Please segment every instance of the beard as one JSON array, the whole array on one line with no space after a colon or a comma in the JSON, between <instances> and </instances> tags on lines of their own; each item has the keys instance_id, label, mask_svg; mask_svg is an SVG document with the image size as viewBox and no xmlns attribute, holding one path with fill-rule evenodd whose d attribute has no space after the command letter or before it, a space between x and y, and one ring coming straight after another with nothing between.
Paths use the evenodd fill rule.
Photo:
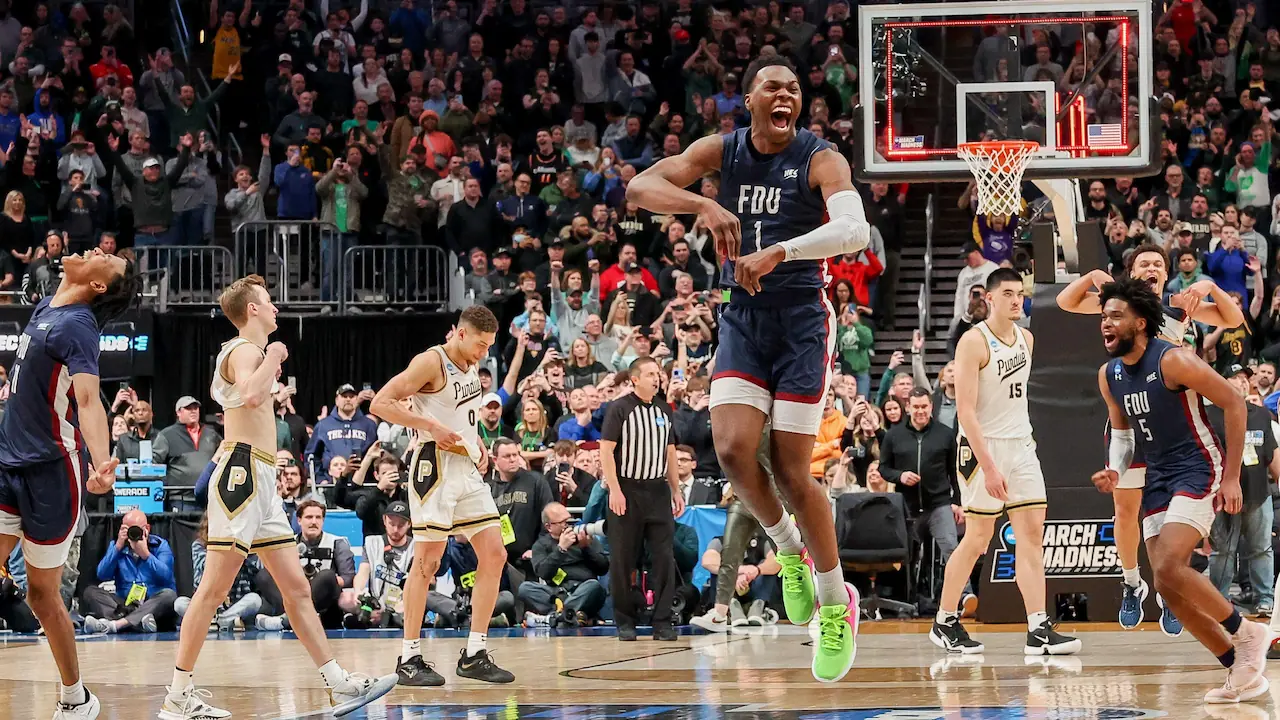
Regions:
<instances>
[{"instance_id":1,"label":"beard","mask_svg":"<svg viewBox=\"0 0 1280 720\"><path fill-rule=\"evenodd\" d=\"M1117 338L1115 346L1108 353L1110 357L1121 357L1128 354L1133 348L1135 344L1135 338L1132 336L1125 338Z\"/></svg>"}]
</instances>

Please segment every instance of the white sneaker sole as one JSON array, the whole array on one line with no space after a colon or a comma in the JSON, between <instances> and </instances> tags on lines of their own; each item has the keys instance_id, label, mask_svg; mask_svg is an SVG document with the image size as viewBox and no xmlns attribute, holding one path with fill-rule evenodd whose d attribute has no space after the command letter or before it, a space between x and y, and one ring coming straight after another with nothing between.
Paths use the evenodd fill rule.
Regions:
<instances>
[{"instance_id":1,"label":"white sneaker sole","mask_svg":"<svg viewBox=\"0 0 1280 720\"><path fill-rule=\"evenodd\" d=\"M1068 655L1073 655L1079 652L1082 648L1082 643L1078 638L1069 642L1056 645L1047 645L1036 647L1024 645L1024 655L1029 656L1040 656L1049 655L1053 656Z\"/></svg>"},{"instance_id":2,"label":"white sneaker sole","mask_svg":"<svg viewBox=\"0 0 1280 720\"><path fill-rule=\"evenodd\" d=\"M1239 695L1235 698L1219 697L1210 697L1208 694L1204 699L1204 703L1209 704L1222 704L1226 705L1247 702L1265 695L1269 692L1269 682L1265 676L1263 676L1251 686L1241 691Z\"/></svg>"},{"instance_id":3,"label":"white sneaker sole","mask_svg":"<svg viewBox=\"0 0 1280 720\"><path fill-rule=\"evenodd\" d=\"M727 633L729 628L729 623L726 621L718 623L706 619L702 616L696 616L690 620L690 624L697 627L712 633Z\"/></svg>"},{"instance_id":4,"label":"white sneaker sole","mask_svg":"<svg viewBox=\"0 0 1280 720\"><path fill-rule=\"evenodd\" d=\"M393 690L396 686L398 679L396 674L381 676L373 683L365 694L334 706L331 711L335 717L342 717L381 698Z\"/></svg>"}]
</instances>

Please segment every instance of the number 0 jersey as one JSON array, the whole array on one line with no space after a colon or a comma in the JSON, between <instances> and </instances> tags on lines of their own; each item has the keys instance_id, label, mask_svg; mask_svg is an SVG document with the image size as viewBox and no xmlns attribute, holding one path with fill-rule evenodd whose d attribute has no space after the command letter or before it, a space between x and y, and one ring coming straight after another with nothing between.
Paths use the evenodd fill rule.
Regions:
<instances>
[{"instance_id":1,"label":"number 0 jersey","mask_svg":"<svg viewBox=\"0 0 1280 720\"><path fill-rule=\"evenodd\" d=\"M437 392L419 392L412 396L415 412L424 416L430 416L461 436L470 449L478 447L479 442L476 425L483 395L476 365L464 371L451 361L442 346L433 346L427 351L439 353L444 370L445 384Z\"/></svg>"},{"instance_id":2,"label":"number 0 jersey","mask_svg":"<svg viewBox=\"0 0 1280 720\"><path fill-rule=\"evenodd\" d=\"M1032 436L1032 427L1029 419L1027 394L1031 365L1031 352L1022 329L1014 325L1016 339L1012 345L1006 344L992 332L984 320L975 326L982 334L987 345L988 359L979 371L979 382L976 413L983 438L1023 438ZM961 436L969 435L960 427Z\"/></svg>"}]
</instances>

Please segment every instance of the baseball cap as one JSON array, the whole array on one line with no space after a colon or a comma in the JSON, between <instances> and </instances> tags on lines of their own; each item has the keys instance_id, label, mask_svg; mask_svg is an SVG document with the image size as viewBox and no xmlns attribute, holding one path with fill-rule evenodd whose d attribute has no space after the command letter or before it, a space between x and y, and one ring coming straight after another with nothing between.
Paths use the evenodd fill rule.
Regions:
<instances>
[{"instance_id":1,"label":"baseball cap","mask_svg":"<svg viewBox=\"0 0 1280 720\"><path fill-rule=\"evenodd\" d=\"M1188 223L1184 222L1179 222L1175 229L1178 234L1193 234L1191 227Z\"/></svg>"},{"instance_id":2,"label":"baseball cap","mask_svg":"<svg viewBox=\"0 0 1280 720\"><path fill-rule=\"evenodd\" d=\"M500 396L495 393L487 393L482 399L481 406L485 407L491 404L496 403L501 406L502 402Z\"/></svg>"},{"instance_id":3,"label":"baseball cap","mask_svg":"<svg viewBox=\"0 0 1280 720\"><path fill-rule=\"evenodd\" d=\"M566 246L565 245L564 241L558 237L556 237L546 246L550 248L554 247L562 249Z\"/></svg>"},{"instance_id":4,"label":"baseball cap","mask_svg":"<svg viewBox=\"0 0 1280 720\"><path fill-rule=\"evenodd\" d=\"M160 161L156 158L152 157L144 161L142 168L145 169L152 167L160 167L161 165Z\"/></svg>"},{"instance_id":5,"label":"baseball cap","mask_svg":"<svg viewBox=\"0 0 1280 720\"><path fill-rule=\"evenodd\" d=\"M1251 367L1237 363L1230 365L1224 377L1230 378L1242 373L1249 377L1253 377L1253 371Z\"/></svg>"},{"instance_id":6,"label":"baseball cap","mask_svg":"<svg viewBox=\"0 0 1280 720\"><path fill-rule=\"evenodd\" d=\"M683 29L676 30L673 34L673 39L678 43L686 43L690 41L690 33L682 28Z\"/></svg>"},{"instance_id":7,"label":"baseball cap","mask_svg":"<svg viewBox=\"0 0 1280 720\"><path fill-rule=\"evenodd\" d=\"M640 266L636 263L629 263L631 262L625 264L622 268L623 272L627 274L635 272L637 273L641 271Z\"/></svg>"},{"instance_id":8,"label":"baseball cap","mask_svg":"<svg viewBox=\"0 0 1280 720\"><path fill-rule=\"evenodd\" d=\"M509 258L513 255L511 248L505 247L499 247L494 253L494 257L505 256Z\"/></svg>"},{"instance_id":9,"label":"baseball cap","mask_svg":"<svg viewBox=\"0 0 1280 720\"><path fill-rule=\"evenodd\" d=\"M980 247L975 241L967 241L962 247L960 255L963 259L973 252L982 252Z\"/></svg>"},{"instance_id":10,"label":"baseball cap","mask_svg":"<svg viewBox=\"0 0 1280 720\"><path fill-rule=\"evenodd\" d=\"M407 504L402 501L394 501L387 505L383 513L384 516L391 516L398 517L407 521L412 521Z\"/></svg>"},{"instance_id":11,"label":"baseball cap","mask_svg":"<svg viewBox=\"0 0 1280 720\"><path fill-rule=\"evenodd\" d=\"M278 64L292 64L292 60L291 55L287 53L284 53L278 56Z\"/></svg>"},{"instance_id":12,"label":"baseball cap","mask_svg":"<svg viewBox=\"0 0 1280 720\"><path fill-rule=\"evenodd\" d=\"M335 395L353 394L357 394L357 392L353 385L349 383L345 383L337 389Z\"/></svg>"},{"instance_id":13,"label":"baseball cap","mask_svg":"<svg viewBox=\"0 0 1280 720\"><path fill-rule=\"evenodd\" d=\"M189 395L184 395L178 399L175 405L175 412L189 407L193 405L197 406L201 406L201 402L194 397Z\"/></svg>"}]
</instances>

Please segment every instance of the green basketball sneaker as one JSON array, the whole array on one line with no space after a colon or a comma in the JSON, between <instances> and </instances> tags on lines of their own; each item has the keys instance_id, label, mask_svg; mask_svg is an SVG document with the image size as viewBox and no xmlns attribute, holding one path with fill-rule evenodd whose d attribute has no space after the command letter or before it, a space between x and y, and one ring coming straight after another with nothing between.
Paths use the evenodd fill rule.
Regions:
<instances>
[{"instance_id":1,"label":"green basketball sneaker","mask_svg":"<svg viewBox=\"0 0 1280 720\"><path fill-rule=\"evenodd\" d=\"M805 549L798 555L777 553L776 558L781 566L780 574L785 611L790 622L798 626L807 625L813 617L817 605L813 566Z\"/></svg>"},{"instance_id":2,"label":"green basketball sneaker","mask_svg":"<svg viewBox=\"0 0 1280 720\"><path fill-rule=\"evenodd\" d=\"M856 639L859 617L859 594L853 586L846 583L850 598L849 605L822 606L818 610L819 636L814 645L812 673L819 682L835 683L842 679L852 667L856 654Z\"/></svg>"}]
</instances>

